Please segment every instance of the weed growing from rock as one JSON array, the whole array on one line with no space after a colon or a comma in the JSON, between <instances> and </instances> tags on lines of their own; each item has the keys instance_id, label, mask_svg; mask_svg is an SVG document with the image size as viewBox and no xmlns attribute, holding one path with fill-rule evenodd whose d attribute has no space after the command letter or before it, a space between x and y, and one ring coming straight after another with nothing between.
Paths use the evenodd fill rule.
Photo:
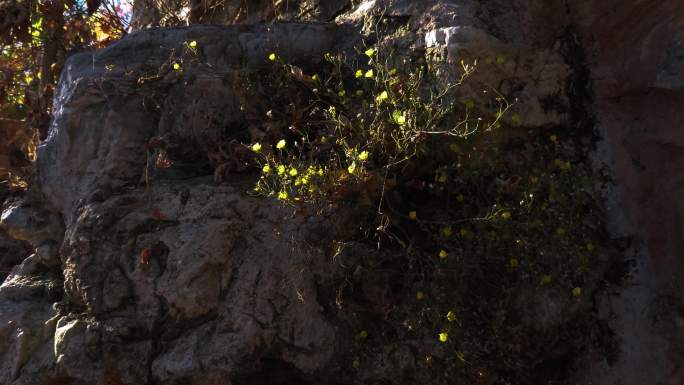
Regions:
<instances>
[{"instance_id":1,"label":"weed growing from rock","mask_svg":"<svg viewBox=\"0 0 684 385\"><path fill-rule=\"evenodd\" d=\"M403 59L374 47L360 50L354 57L326 54L325 66L311 75L271 54L272 72L260 80L263 94L272 107L268 114L290 117L288 129L275 133L263 132L250 146L260 175L253 192L295 206L355 204L359 210L367 212L354 239L343 241L374 246L363 258L337 250L335 260L348 258L348 275L341 287L337 307L352 329L363 330L363 338L357 337L347 359L357 378L371 383L393 375L377 370L378 362L394 362L384 369L401 372L403 365L417 365L411 372L431 384L532 380L530 369L540 366L560 348L570 356L592 343L582 330L597 321L586 311L608 258L600 255L610 251L602 231L601 214L595 190L597 176L587 161L579 139L566 130L522 132L503 123L510 105L506 97L490 89L491 100L477 105L479 99L460 93L460 86L476 68L476 59L459 61L457 82L444 84L425 62ZM290 90L298 104L273 97L282 89ZM405 363L393 356L410 346L411 356ZM519 123L519 115L507 119Z\"/></svg>"}]
</instances>

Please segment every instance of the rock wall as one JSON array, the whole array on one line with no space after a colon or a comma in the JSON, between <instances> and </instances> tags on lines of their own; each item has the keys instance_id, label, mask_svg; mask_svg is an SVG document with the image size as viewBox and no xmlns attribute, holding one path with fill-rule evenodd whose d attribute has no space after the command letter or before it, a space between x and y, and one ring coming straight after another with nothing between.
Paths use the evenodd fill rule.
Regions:
<instances>
[{"instance_id":1,"label":"rock wall","mask_svg":"<svg viewBox=\"0 0 684 385\"><path fill-rule=\"evenodd\" d=\"M49 136L41 145L33 183L25 201L6 206L1 223L10 235L30 242L37 251L14 268L0 288L4 337L0 354L3 367L0 384L95 383L225 383L227 376L238 378L259 371L262 361L297 372L312 373L334 365L332 359L340 344L335 323L326 318L316 292L336 273L327 250L317 247L343 236L349 222L346 211L294 216L274 202L245 197L250 181L233 180L227 185L215 186L213 177L202 172L202 165L178 155L175 171L151 175L149 138L156 136L186 135L188 143L243 118L237 96L224 86L238 75L263 65L268 51L301 61L314 60L332 47L338 29L322 25L283 24L272 26L180 29L138 33L104 51L71 57L62 76L56 103L57 109ZM183 109L205 97L217 104L207 106L206 114L220 112L223 118L191 117ZM197 39L199 51L167 61L188 42ZM163 68L166 73L149 75L148 68ZM185 67L182 75L171 66L178 61ZM159 99L144 98L154 91L164 93ZM164 104L150 107L154 99ZM192 62L199 54L204 60ZM143 83L149 77L152 87Z\"/></svg>"},{"instance_id":2,"label":"rock wall","mask_svg":"<svg viewBox=\"0 0 684 385\"><path fill-rule=\"evenodd\" d=\"M680 2L631 2L630 6L614 1L577 3L573 8L575 22L583 34L583 44L592 55L590 64L594 93L594 109L597 115L597 127L603 137L600 156L610 162L618 189L618 203L612 209L616 231L636 235L634 253L629 257L636 266L630 288L606 301L615 313L615 326L623 340L622 357L613 373L595 376L605 382L633 384L647 383L684 384L684 370L680 358L684 353L684 313L682 291L684 275L684 251L682 219L682 170L684 138L679 129L684 122L680 107L684 95L682 65L684 22L684 5Z\"/></svg>"},{"instance_id":3,"label":"rock wall","mask_svg":"<svg viewBox=\"0 0 684 385\"><path fill-rule=\"evenodd\" d=\"M631 279L597 300L596 309L615 333L621 349L616 358L592 351L571 382L585 384L684 384L681 283L684 277L681 191L682 123L684 35L684 5L677 2L618 1L404 1L372 0L359 2L314 2L319 21L336 19L339 24L293 23L267 25L203 26L140 31L102 51L77 55L68 60L57 91L55 114L48 138L41 145L31 188L23 201L8 202L2 215L2 227L11 237L31 243L34 253L26 258L22 246L0 247L3 260L16 265L0 288L0 384L153 384L350 383L341 360L354 336L329 310L334 304L332 284L343 275L328 244L346 238L357 213L347 206L315 216L303 211L295 215L271 202L245 196L251 180L238 174L211 176L206 170L238 160L240 151L211 147L219 130L243 133L255 119L249 115L251 101L240 78L263 65L265 56L273 50L304 67L314 68L325 52L351 46L376 17L409 25L408 32L386 43L442 63L453 63L466 56L497 62L497 69L475 77L476 84L503 87L518 100L509 123L523 130L540 130L561 125L598 134L596 158L609 166L617 186L606 194L615 236L636 236L624 253ZM218 12L206 13L206 3L175 4L189 9L187 18L167 24L265 21L277 18L274 3L247 10L242 2L226 2ZM390 353L397 360L374 378L404 384L402 375L415 359L409 349ZM172 154L176 166L169 170L152 170L160 151L149 142L154 137L171 138L188 146L160 147ZM164 24L158 11L164 3L137 3L136 27ZM212 161L192 154L229 151ZM187 48L189 41L197 41L198 51Z\"/></svg>"}]
</instances>

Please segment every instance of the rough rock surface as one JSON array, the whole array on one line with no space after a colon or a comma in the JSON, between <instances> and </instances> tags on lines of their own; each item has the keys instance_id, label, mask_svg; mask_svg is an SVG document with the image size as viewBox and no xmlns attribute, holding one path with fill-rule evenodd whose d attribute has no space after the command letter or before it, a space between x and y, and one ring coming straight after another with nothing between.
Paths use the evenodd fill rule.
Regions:
<instances>
[{"instance_id":1,"label":"rough rock surface","mask_svg":"<svg viewBox=\"0 0 684 385\"><path fill-rule=\"evenodd\" d=\"M540 49L551 47L558 35L572 38L574 76L570 77L571 110L593 115L594 122L586 122L591 116L578 120L593 127L601 137L596 154L599 161L609 166L616 185L608 198L613 234L633 237L632 247L624 254L630 273L624 289L601 299L600 310L620 341L618 358L599 360L588 373L578 373L578 383L609 384L643 384L647 383L680 384L684 382L684 369L681 364L684 344L684 321L682 289L684 277L684 255L681 197L682 191L682 145L684 138L678 128L682 126L682 42L684 27L684 2L633 1L629 2L609 1L516 1L508 2L486 1L478 15L500 39Z\"/></svg>"},{"instance_id":2,"label":"rough rock surface","mask_svg":"<svg viewBox=\"0 0 684 385\"><path fill-rule=\"evenodd\" d=\"M134 14L131 23L132 29L136 30L148 27L185 25L192 24L246 24L278 20L323 21L332 21L336 16L349 8L351 4L348 0L289 0L285 1L257 0L246 1L242 0L205 1L195 0L135 0L133 7Z\"/></svg>"},{"instance_id":3,"label":"rough rock surface","mask_svg":"<svg viewBox=\"0 0 684 385\"><path fill-rule=\"evenodd\" d=\"M684 355L684 313L682 290L684 283L684 251L682 219L684 208L681 201L684 154L684 139L679 128L684 122L681 106L684 96L682 65L682 39L684 31L684 4L680 2L632 2L627 8L622 1L587 2L578 3L574 9L577 26L583 32L584 44L593 55L591 69L599 130L604 134L603 156L611 162L615 180L620 190L619 204L614 208L617 227L623 232L637 235L643 242L637 245L634 258L638 267L631 288L609 300L616 315L616 329L624 340L623 353L614 370L594 377L607 383L640 384L645 383L684 384L684 367L680 358Z\"/></svg>"},{"instance_id":4,"label":"rough rock surface","mask_svg":"<svg viewBox=\"0 0 684 385\"><path fill-rule=\"evenodd\" d=\"M7 235L30 242L36 252L27 258L23 245L0 238L0 257L15 265L0 288L0 384L200 384L259 383L277 375L282 383L344 383L344 373L335 360L352 337L330 313L324 294L341 273L332 261L331 240L344 238L355 213L345 209L314 217L244 195L251 181L235 176L216 187L206 169L230 162L238 153L209 162L192 156L198 151L211 152L212 137L250 130L249 99L238 75L263 65L265 55L273 51L302 66L315 65L323 53L356 38L330 25L293 23L267 26L195 27L137 32L104 51L72 57L63 73L55 105L56 114L47 140L42 144L32 187L25 200L6 206L1 223ZM591 356L573 381L580 384L680 384L684 382L681 284L684 276L681 193L682 115L679 110L683 100L684 5L678 2L556 1L396 1L369 0L358 2L297 2L316 5L316 19L351 23L362 29L364 18L384 17L409 24L410 30L390 43L456 66L463 57L478 58L488 69L476 84L506 89L518 98L512 125L535 129L576 123L578 130L595 128L603 135L597 158L610 164L617 186L609 198L615 234L638 236L624 258L638 266L625 288L598 300L600 311L619 338L618 357ZM217 13L206 14L197 3L188 9L188 19L167 24L264 21L278 18L273 7L242 9L243 2L226 2ZM392 374L410 370L414 360L409 347L393 348L367 379L387 379ZM150 165L160 153L145 149L154 135L175 139L163 149L173 154L174 166L154 173ZM155 7L138 12L137 27L165 24ZM184 43L196 39L199 49L190 51ZM174 62L184 67L182 73L173 70Z\"/></svg>"},{"instance_id":5,"label":"rough rock surface","mask_svg":"<svg viewBox=\"0 0 684 385\"><path fill-rule=\"evenodd\" d=\"M298 216L274 203L245 196L251 182L234 176L230 183L217 187L195 159L184 159L179 149L176 165L157 175L149 174L147 142L155 135L182 136L179 140L202 147L202 139L244 119L237 96L224 86L235 78L235 73L262 65L270 51L300 62L322 57L334 44L337 29L322 25L284 24L268 27L205 27L138 33L104 51L73 57L67 64L58 94L57 111L48 139L41 145L34 183L25 200L6 206L1 225L14 238L28 240L37 251L13 270L0 289L3 339L1 345L4 384L35 384L59 381L88 384L191 383L224 383L228 377L243 377L259 370L260 362L310 374L329 366L339 344L336 323L327 319L316 290L335 274L326 242L344 236L345 212ZM221 112L222 118L192 120L192 109L199 97L215 101L204 113ZM197 40L201 52L168 60L190 40ZM150 109L146 92L162 92L163 105ZM135 91L146 75L161 85ZM181 78L171 67L171 62L182 62L185 69ZM162 76L148 75L147 69L167 70ZM201 54L203 66L191 61ZM61 307L52 304L64 295Z\"/></svg>"}]
</instances>

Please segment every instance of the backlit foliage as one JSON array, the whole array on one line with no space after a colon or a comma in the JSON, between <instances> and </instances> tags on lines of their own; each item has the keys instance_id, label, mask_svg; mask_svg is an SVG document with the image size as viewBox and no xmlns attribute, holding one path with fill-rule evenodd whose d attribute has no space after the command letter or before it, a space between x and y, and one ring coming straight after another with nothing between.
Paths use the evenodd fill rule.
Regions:
<instances>
[{"instance_id":1,"label":"backlit foliage","mask_svg":"<svg viewBox=\"0 0 684 385\"><path fill-rule=\"evenodd\" d=\"M67 57L74 53L102 47L122 37L127 32L131 3L127 0L87 1L62 0L54 1L24 0L0 3L0 98L0 119L8 119L25 122L30 130L35 130L44 138L52 111L52 101L57 80ZM3 181L11 185L26 186L27 170L5 170ZM29 159L34 157L36 140L26 151ZM7 179L10 174L15 182Z\"/></svg>"}]
</instances>

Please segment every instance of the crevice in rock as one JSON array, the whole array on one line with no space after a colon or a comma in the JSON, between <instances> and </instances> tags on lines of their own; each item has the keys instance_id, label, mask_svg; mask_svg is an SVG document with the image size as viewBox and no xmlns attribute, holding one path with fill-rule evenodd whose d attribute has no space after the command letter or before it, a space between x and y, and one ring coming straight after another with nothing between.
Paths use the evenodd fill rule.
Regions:
<instances>
[{"instance_id":1,"label":"crevice in rock","mask_svg":"<svg viewBox=\"0 0 684 385\"><path fill-rule=\"evenodd\" d=\"M561 40L561 52L563 57L572 70L567 79L568 98L570 103L569 120L572 130L578 134L573 137L581 138L587 136L594 142L599 139L597 130L595 129L596 123L596 118L592 108L594 101L594 94L592 85L591 70L588 63L586 48L583 46L576 26L570 25L565 28Z\"/></svg>"},{"instance_id":2,"label":"crevice in rock","mask_svg":"<svg viewBox=\"0 0 684 385\"><path fill-rule=\"evenodd\" d=\"M17 265L28 256L32 253L32 248L28 242L24 241L15 240L11 238L2 230L0 230L0 283L4 281L11 271L13 267Z\"/></svg>"},{"instance_id":3,"label":"crevice in rock","mask_svg":"<svg viewBox=\"0 0 684 385\"><path fill-rule=\"evenodd\" d=\"M262 358L258 364L258 369L252 373L234 378L231 383L234 385L315 385L316 383L308 376L290 364L278 359L266 358Z\"/></svg>"}]
</instances>

